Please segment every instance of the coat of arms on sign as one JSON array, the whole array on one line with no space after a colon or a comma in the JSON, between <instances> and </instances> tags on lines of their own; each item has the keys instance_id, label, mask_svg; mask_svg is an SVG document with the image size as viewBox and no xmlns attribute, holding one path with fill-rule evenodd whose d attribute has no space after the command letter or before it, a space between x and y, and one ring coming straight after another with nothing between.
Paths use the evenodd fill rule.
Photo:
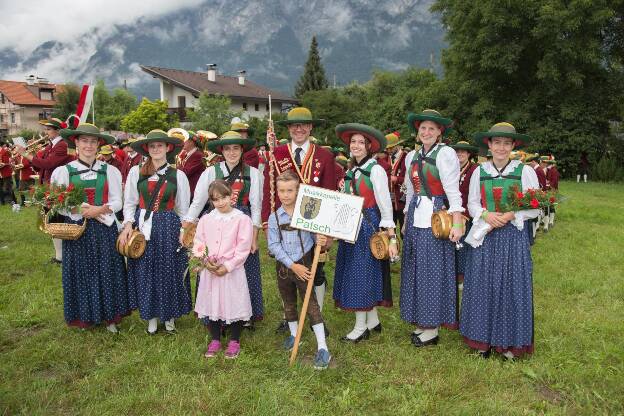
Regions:
<instances>
[{"instance_id":1,"label":"coat of arms on sign","mask_svg":"<svg viewBox=\"0 0 624 416\"><path fill-rule=\"evenodd\" d=\"M312 220L319 214L322 200L318 198L314 198L309 196L303 196L300 207L300 212L303 217L308 220Z\"/></svg>"}]
</instances>

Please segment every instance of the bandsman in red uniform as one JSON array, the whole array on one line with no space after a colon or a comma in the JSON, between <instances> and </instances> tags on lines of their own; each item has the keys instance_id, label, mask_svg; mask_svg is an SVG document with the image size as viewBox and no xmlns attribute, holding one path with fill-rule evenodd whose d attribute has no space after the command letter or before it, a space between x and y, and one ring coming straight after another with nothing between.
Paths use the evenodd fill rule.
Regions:
<instances>
[{"instance_id":1,"label":"bandsman in red uniform","mask_svg":"<svg viewBox=\"0 0 624 416\"><path fill-rule=\"evenodd\" d=\"M546 176L544 170L540 165L539 161L540 159L540 155L536 153L537 154L531 154L526 157L525 162L534 169L538 179L540 189L545 191L547 188L546 180Z\"/></svg>"},{"instance_id":2,"label":"bandsman in red uniform","mask_svg":"<svg viewBox=\"0 0 624 416\"><path fill-rule=\"evenodd\" d=\"M393 132L386 135L387 144L386 151L389 155L391 166L389 174L390 182L390 191L393 204L393 212L395 224L401 229L403 225L405 201L405 195L402 186L404 182L406 168L405 165L405 158L407 154L403 149L402 142L399 132Z\"/></svg>"},{"instance_id":3,"label":"bandsman in red uniform","mask_svg":"<svg viewBox=\"0 0 624 416\"><path fill-rule=\"evenodd\" d=\"M183 150L180 155L177 167L187 175L191 191L191 198L192 198L198 180L205 168L203 161L203 149L205 144L208 140L208 134L213 138L217 137L214 133L202 131L195 132L189 131L188 136L184 138L184 143Z\"/></svg>"},{"instance_id":4,"label":"bandsman in red uniform","mask_svg":"<svg viewBox=\"0 0 624 416\"><path fill-rule=\"evenodd\" d=\"M98 159L111 165L116 167L117 169L121 171L123 164L122 160L118 159L115 151L111 145L104 145L103 147L102 145L98 154Z\"/></svg>"},{"instance_id":5,"label":"bandsman in red uniform","mask_svg":"<svg viewBox=\"0 0 624 416\"><path fill-rule=\"evenodd\" d=\"M126 153L126 157L124 161L120 170L122 175L122 180L124 184L132 167L138 165L142 162L143 156L134 150L131 144L135 142L137 138L130 138L122 143L121 147L124 151Z\"/></svg>"},{"instance_id":6,"label":"bandsman in red uniform","mask_svg":"<svg viewBox=\"0 0 624 416\"><path fill-rule=\"evenodd\" d=\"M460 171L459 188L462 198L462 206L464 209L464 215L469 217L468 209L467 205L469 192L470 179L475 169L479 167L474 161L478 154L478 148L465 141L461 141L451 146L456 152L460 165ZM471 218L466 224L464 236L459 240L462 244L459 249L455 251L456 257L456 276L459 290L463 290L464 275L468 260L468 253L470 246L462 243L464 239L471 227L472 222Z\"/></svg>"},{"instance_id":7,"label":"bandsman in red uniform","mask_svg":"<svg viewBox=\"0 0 624 416\"><path fill-rule=\"evenodd\" d=\"M3 141L0 144L0 204L4 205L6 202L12 204L14 203L13 186L12 177L13 173L11 157L12 155L7 142Z\"/></svg>"},{"instance_id":8,"label":"bandsman in red uniform","mask_svg":"<svg viewBox=\"0 0 624 416\"><path fill-rule=\"evenodd\" d=\"M289 111L286 119L276 123L287 126L290 137L290 142L278 146L274 149L273 176L274 181L283 171L292 170L297 174L301 183L336 191L335 163L333 154L320 146L311 142L310 137L313 126L321 124L324 120L314 119L310 110L304 107L296 107ZM263 226L266 230L268 218L271 213L272 206L271 197L273 197L274 209L277 209L280 205L275 182L270 184L270 175L271 165L264 172L264 186L262 206L262 216ZM326 284L326 279L324 269L324 263L319 263L314 280L315 294L319 305L322 311Z\"/></svg>"},{"instance_id":9,"label":"bandsman in red uniform","mask_svg":"<svg viewBox=\"0 0 624 416\"><path fill-rule=\"evenodd\" d=\"M44 131L50 143L49 143L41 154L34 155L28 152L24 147L16 146L16 151L29 161L33 167L39 172L41 183L49 184L53 172L57 167L66 165L75 158L68 153L68 144L60 137L59 130L67 128L67 123L62 121L57 118L52 118L47 120L41 120L38 122L44 126ZM62 240L58 239L53 239L55 251L55 257L50 260L54 263L62 264Z\"/></svg>"}]
</instances>

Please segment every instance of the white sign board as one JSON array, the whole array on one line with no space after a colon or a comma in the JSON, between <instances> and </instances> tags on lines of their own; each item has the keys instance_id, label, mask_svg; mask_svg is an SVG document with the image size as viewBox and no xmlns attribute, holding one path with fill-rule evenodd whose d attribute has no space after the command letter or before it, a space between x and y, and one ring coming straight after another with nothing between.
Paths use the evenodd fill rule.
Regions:
<instances>
[{"instance_id":1,"label":"white sign board","mask_svg":"<svg viewBox=\"0 0 624 416\"><path fill-rule=\"evenodd\" d=\"M364 201L363 197L328 190L308 185L301 185L298 194L291 223L291 227L315 233L322 234L335 238L348 241L354 243L357 238L362 219L362 209Z\"/></svg>"}]
</instances>

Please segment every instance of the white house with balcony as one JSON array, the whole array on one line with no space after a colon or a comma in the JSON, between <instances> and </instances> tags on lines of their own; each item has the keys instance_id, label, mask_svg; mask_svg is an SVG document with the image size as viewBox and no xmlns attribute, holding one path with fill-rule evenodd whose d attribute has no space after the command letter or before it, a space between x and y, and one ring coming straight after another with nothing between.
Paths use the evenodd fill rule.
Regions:
<instances>
[{"instance_id":1,"label":"white house with balcony","mask_svg":"<svg viewBox=\"0 0 624 416\"><path fill-rule=\"evenodd\" d=\"M264 87L246 79L246 71L239 71L239 76L227 76L218 74L216 65L212 64L207 66L207 72L199 72L140 65L142 70L160 81L160 99L168 102L170 112L176 112L182 122L186 121L186 110L194 108L201 92L213 95L226 95L232 100L231 110L242 113L244 118L256 117L261 118L269 114L269 94L271 98L272 112L284 111L297 105L298 101L294 98L275 90Z\"/></svg>"}]
</instances>

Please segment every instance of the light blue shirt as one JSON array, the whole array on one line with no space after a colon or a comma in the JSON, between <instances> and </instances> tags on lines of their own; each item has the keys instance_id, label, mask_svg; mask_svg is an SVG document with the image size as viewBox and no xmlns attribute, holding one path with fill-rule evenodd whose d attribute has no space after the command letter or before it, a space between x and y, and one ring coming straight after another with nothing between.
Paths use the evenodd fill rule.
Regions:
<instances>
[{"instance_id":1,"label":"light blue shirt","mask_svg":"<svg viewBox=\"0 0 624 416\"><path fill-rule=\"evenodd\" d=\"M289 268L314 246L314 241L313 234L309 232L301 230L288 231L279 229L279 225L291 223L291 216L281 207L276 211L278 223L275 214L270 215L268 221L268 249L274 255L276 260ZM304 251L302 253L301 242L303 242ZM300 242L298 233L302 237ZM280 231L282 235L280 240Z\"/></svg>"}]
</instances>

